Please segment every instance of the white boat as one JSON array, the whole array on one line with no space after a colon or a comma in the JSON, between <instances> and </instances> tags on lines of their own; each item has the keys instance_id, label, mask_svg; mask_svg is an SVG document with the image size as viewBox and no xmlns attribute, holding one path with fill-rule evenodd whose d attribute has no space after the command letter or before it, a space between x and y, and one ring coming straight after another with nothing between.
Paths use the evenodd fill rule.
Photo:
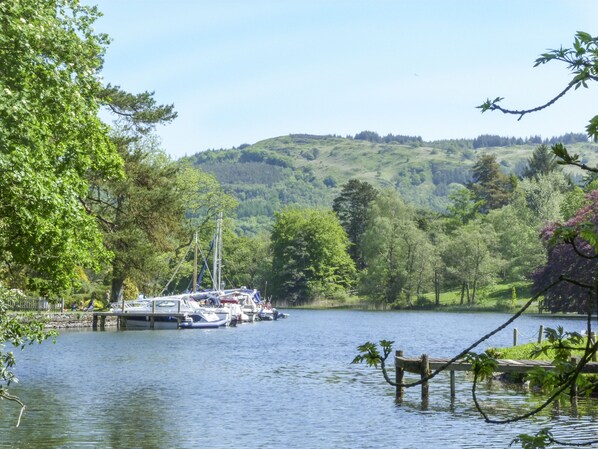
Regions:
<instances>
[{"instance_id":1,"label":"white boat","mask_svg":"<svg viewBox=\"0 0 598 449\"><path fill-rule=\"evenodd\" d=\"M241 322L252 322L256 320L259 310L259 292L242 287L243 288L237 289L225 290L220 298L220 301L229 304L238 304L241 311Z\"/></svg>"},{"instance_id":2,"label":"white boat","mask_svg":"<svg viewBox=\"0 0 598 449\"><path fill-rule=\"evenodd\" d=\"M188 294L139 299L123 303L123 305L113 305L112 310L116 312L120 312L120 316L126 321L125 325L127 329L176 329L182 327L199 327L200 323L210 327L219 327L227 324L227 319L219 316L215 313L204 308ZM189 326L194 322L196 326Z\"/></svg>"}]
</instances>

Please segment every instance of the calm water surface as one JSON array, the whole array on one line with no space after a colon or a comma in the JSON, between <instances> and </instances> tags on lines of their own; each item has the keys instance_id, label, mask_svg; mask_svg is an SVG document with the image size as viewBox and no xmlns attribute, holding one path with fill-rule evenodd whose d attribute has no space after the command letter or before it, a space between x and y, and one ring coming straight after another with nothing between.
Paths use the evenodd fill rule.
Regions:
<instances>
[{"instance_id":1,"label":"calm water surface","mask_svg":"<svg viewBox=\"0 0 598 449\"><path fill-rule=\"evenodd\" d=\"M350 365L359 343L389 339L407 355L451 356L507 319L510 315L401 312L318 311L292 310L288 320L240 325L236 328L210 330L118 331L64 331L53 345L49 341L18 354L17 375L21 382L11 390L29 404L19 428L14 427L19 408L5 401L0 404L0 447L5 448L335 448L506 448L514 436L550 425L557 436L569 436L574 429L579 436L594 437L598 432L598 417L592 415L593 404L586 405L584 416L576 416L569 410L552 409L534 421L502 426L485 424L472 405L469 380L464 373L457 373L457 398L451 402L447 375L442 374L431 382L429 406L422 406L419 389L409 389L402 404L395 403L393 387L385 384L380 373L363 365ZM493 384L483 387L480 394L492 416L506 417L537 405L541 399ZM585 321L524 317L515 323L521 334L520 342L536 339L539 325L551 326L562 325L569 330L583 330ZM482 347L512 345L513 325Z\"/></svg>"}]
</instances>

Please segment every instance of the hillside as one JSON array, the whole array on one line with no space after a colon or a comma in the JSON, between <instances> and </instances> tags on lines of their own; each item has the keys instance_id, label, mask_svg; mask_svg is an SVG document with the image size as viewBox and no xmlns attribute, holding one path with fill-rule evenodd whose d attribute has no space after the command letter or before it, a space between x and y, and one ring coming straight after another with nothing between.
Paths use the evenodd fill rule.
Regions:
<instances>
[{"instance_id":1,"label":"hillside","mask_svg":"<svg viewBox=\"0 0 598 449\"><path fill-rule=\"evenodd\" d=\"M353 178L368 182L378 188L395 188L409 202L418 206L438 211L444 210L448 203L448 195L453 188L469 181L471 168L479 156L490 153L495 155L506 173L520 174L532 152L539 145L530 143L497 147L474 147L474 140L452 140L432 142L411 141L406 143L392 142L374 142L334 136L290 135L270 139L228 150L212 150L198 153L188 158L203 170L214 174L226 190L236 196L240 202L237 212L240 232L252 234L268 225L274 212L288 205L297 205L303 207L330 207L344 183ZM586 142L567 144L570 153L578 153L583 160L592 164L598 163L598 145Z\"/></svg>"}]
</instances>

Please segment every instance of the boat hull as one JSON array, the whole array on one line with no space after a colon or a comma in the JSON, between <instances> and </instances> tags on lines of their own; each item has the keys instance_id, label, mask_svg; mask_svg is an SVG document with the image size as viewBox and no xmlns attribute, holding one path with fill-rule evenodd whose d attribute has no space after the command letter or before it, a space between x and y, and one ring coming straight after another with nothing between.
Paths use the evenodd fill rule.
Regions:
<instances>
[{"instance_id":1,"label":"boat hull","mask_svg":"<svg viewBox=\"0 0 598 449\"><path fill-rule=\"evenodd\" d=\"M222 327L227 325L227 319L220 319L216 321L206 321L202 320L198 321L184 321L180 323L179 327L182 329L206 329Z\"/></svg>"},{"instance_id":2,"label":"boat hull","mask_svg":"<svg viewBox=\"0 0 598 449\"><path fill-rule=\"evenodd\" d=\"M140 316L138 317L126 317L126 328L129 329L177 329L179 325L177 318L173 317L154 317L153 324L149 316Z\"/></svg>"}]
</instances>

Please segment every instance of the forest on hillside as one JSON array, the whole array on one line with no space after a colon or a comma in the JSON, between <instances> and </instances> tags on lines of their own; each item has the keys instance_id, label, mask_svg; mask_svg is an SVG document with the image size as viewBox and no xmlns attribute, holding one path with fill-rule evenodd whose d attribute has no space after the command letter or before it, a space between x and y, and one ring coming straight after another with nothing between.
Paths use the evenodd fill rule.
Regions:
<instances>
[{"instance_id":1,"label":"forest on hillside","mask_svg":"<svg viewBox=\"0 0 598 449\"><path fill-rule=\"evenodd\" d=\"M449 196L471 181L471 170L477 157L486 154L496 155L501 171L507 175L522 176L527 166L527 160L536 146L562 142L581 155L583 162L598 162L598 145L589 142L585 133L571 133L544 139L534 136L525 139L490 135L482 135L472 139L456 139L425 142L418 136L388 135L383 137L372 131L362 131L353 137L300 135L292 135L265 140L252 145L244 144L238 148L200 152L186 159L203 171L212 173L226 191L238 199L239 203L235 213L238 219L237 232L254 236L270 226L275 212L289 206L304 207L331 207L333 199L340 193L341 186L351 179L359 179L368 182L377 188L393 188L410 204L436 212L446 212L450 204ZM583 181L578 171L569 171L573 182L579 186Z\"/></svg>"}]
</instances>

